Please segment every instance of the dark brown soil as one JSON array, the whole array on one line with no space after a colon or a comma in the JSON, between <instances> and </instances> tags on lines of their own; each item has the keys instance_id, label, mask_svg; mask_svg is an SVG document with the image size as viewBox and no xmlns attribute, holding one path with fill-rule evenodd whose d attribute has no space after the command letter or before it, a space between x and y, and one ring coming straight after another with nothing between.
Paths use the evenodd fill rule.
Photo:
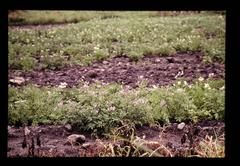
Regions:
<instances>
[{"instance_id":1,"label":"dark brown soil","mask_svg":"<svg viewBox=\"0 0 240 166\"><path fill-rule=\"evenodd\" d=\"M17 128L8 126L8 157L23 157L36 156L41 157L45 156L50 157L79 157L90 156L88 157L98 156L101 151L103 150L103 146L99 143L99 139L97 139L86 133L81 133L74 131L69 131L66 127L62 126L45 126L27 127L31 130L31 134L35 142L30 154L29 147L22 148L23 136L23 127ZM172 154L172 156L183 156L186 151L197 146L202 139L205 139L206 135L216 137L223 135L225 131L225 126L223 122L215 121L203 121L196 124L188 123L181 131L177 127L178 124L174 123L168 126L160 127L162 126L152 127L147 126L138 128L136 134L137 136L141 138L144 136L146 141L158 143L167 147ZM86 142L82 145L72 145L66 144L67 136L72 134L82 134L86 136ZM38 133L40 136L41 146L36 145L36 136ZM112 140L107 140L101 137L101 143L108 143ZM27 142L31 144L31 138L27 138ZM184 135L188 137L183 141ZM224 147L224 141L223 144Z\"/></svg>"},{"instance_id":2,"label":"dark brown soil","mask_svg":"<svg viewBox=\"0 0 240 166\"><path fill-rule=\"evenodd\" d=\"M50 70L40 71L26 72L15 70L9 70L9 79L12 79L17 76L23 77L27 80L21 85L29 84L28 83L36 84L40 86L47 86L45 85L58 86L62 82L66 82L68 87L72 87L78 85L79 81L83 81L88 83L92 83L96 81L100 81L104 83L111 83L115 82L134 87L138 86L139 81L144 79L148 80L148 86L155 85L163 86L168 85L173 83L176 78L183 77L189 82L191 82L195 79L201 76L201 77L208 78L209 73L214 73L213 78L217 79L225 77L225 69L224 64L215 63L209 64L205 64L202 62L203 54L202 52L197 52L193 53L180 53L170 56L166 57L154 56L146 56L137 62L136 62L125 56L121 56L112 58L101 62L96 62L91 65L87 67L66 67L59 70Z\"/></svg>"}]
</instances>

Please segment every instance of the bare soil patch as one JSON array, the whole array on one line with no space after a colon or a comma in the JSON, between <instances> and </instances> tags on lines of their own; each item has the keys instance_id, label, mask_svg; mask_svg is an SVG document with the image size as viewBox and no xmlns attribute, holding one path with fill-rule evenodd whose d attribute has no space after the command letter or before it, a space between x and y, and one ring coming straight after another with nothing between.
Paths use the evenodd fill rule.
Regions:
<instances>
[{"instance_id":1,"label":"bare soil patch","mask_svg":"<svg viewBox=\"0 0 240 166\"><path fill-rule=\"evenodd\" d=\"M27 138L27 147L23 148L22 146L24 138L24 131L23 127L18 128L14 127L8 127L8 151L7 153L8 157L30 157L34 156L41 157L45 156L50 157L84 157L86 156L91 157L98 156L103 149L103 145L98 140L107 145L112 140L103 138L97 139L88 133L80 132L74 129L70 130L64 126L53 126L49 125L47 126L29 126L28 128L31 132L31 137ZM195 124L191 123L187 123L182 130L178 129L178 123L173 123L167 126L162 126L152 127L146 126L138 127L136 134L139 138L145 137L145 141L149 141L149 145L157 144L165 146L168 149L172 156L177 156L175 157L183 156L187 151L192 150L192 154L194 155L194 148L198 145L200 141L204 139L207 135L215 138L224 134L225 130L225 126L224 122L216 121L202 121ZM86 139L85 143L81 145L71 145L66 143L67 137L72 134L81 134L85 135ZM41 142L41 146L37 145L36 135L39 135L39 139ZM31 142L33 137L34 143ZM224 147L224 141L223 144Z\"/></svg>"},{"instance_id":2,"label":"bare soil patch","mask_svg":"<svg viewBox=\"0 0 240 166\"><path fill-rule=\"evenodd\" d=\"M22 77L26 80L20 84L16 84L12 83L10 84L17 85L25 85L29 83L35 84L40 86L44 86L48 85L53 86L58 86L63 82L67 83L67 87L72 87L78 85L79 81L82 81L88 83L92 83L98 81L105 83L120 83L134 88L138 86L139 81L144 80L144 79L148 81L148 86L156 85L163 86L169 85L173 83L176 79L180 77L184 77L187 81L187 82L191 82L195 79L201 76L201 77L208 78L210 73L214 73L213 78L217 79L225 77L225 68L224 64L216 63L208 64L202 63L203 53L201 52L197 52L193 53L180 53L166 57L161 57L152 55L150 56L146 56L136 62L126 56L120 56L109 59L99 62L95 62L89 66L85 67L73 66L75 67L65 67L58 70L41 70L29 72L25 72L17 70L9 70L9 79L13 79L16 77Z\"/></svg>"}]
</instances>

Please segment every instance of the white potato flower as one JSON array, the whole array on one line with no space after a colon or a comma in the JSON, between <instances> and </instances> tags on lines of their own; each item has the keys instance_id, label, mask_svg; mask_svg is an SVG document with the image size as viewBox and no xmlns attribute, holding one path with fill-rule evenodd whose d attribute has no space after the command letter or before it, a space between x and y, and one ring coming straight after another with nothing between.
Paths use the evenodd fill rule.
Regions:
<instances>
[{"instance_id":1,"label":"white potato flower","mask_svg":"<svg viewBox=\"0 0 240 166\"><path fill-rule=\"evenodd\" d=\"M214 73L209 73L208 77L211 78L214 76Z\"/></svg>"},{"instance_id":2,"label":"white potato flower","mask_svg":"<svg viewBox=\"0 0 240 166\"><path fill-rule=\"evenodd\" d=\"M225 86L224 86L220 88L220 90L224 90L225 88Z\"/></svg>"},{"instance_id":3,"label":"white potato flower","mask_svg":"<svg viewBox=\"0 0 240 166\"><path fill-rule=\"evenodd\" d=\"M65 82L61 82L59 86L57 87L62 88L66 88L68 84Z\"/></svg>"},{"instance_id":4,"label":"white potato flower","mask_svg":"<svg viewBox=\"0 0 240 166\"><path fill-rule=\"evenodd\" d=\"M181 88L179 88L175 91L179 92L183 92L184 90Z\"/></svg>"},{"instance_id":5,"label":"white potato flower","mask_svg":"<svg viewBox=\"0 0 240 166\"><path fill-rule=\"evenodd\" d=\"M198 79L200 82L204 80L204 78L203 77L199 77L199 79Z\"/></svg>"},{"instance_id":6,"label":"white potato flower","mask_svg":"<svg viewBox=\"0 0 240 166\"><path fill-rule=\"evenodd\" d=\"M204 88L209 89L210 89L212 88L208 85L210 84L205 83L204 86Z\"/></svg>"}]
</instances>

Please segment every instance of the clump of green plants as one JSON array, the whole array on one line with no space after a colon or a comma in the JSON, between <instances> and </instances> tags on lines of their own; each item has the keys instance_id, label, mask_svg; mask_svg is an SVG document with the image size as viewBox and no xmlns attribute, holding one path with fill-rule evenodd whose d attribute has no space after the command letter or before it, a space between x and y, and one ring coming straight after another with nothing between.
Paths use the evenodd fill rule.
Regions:
<instances>
[{"instance_id":1,"label":"clump of green plants","mask_svg":"<svg viewBox=\"0 0 240 166\"><path fill-rule=\"evenodd\" d=\"M151 88L147 88L145 84L141 84L138 88L131 90L125 90L122 85L116 84L102 85L98 83L88 86L81 86L69 89L67 88L62 89L55 87L43 87L41 88L30 85L20 88L9 87L9 110L8 115L9 124L14 125L20 125L25 123L34 124L62 124L69 123L81 130L93 132L101 135L109 132L112 128L122 126L126 121L130 121L135 125L140 126L144 124L153 125L160 123L166 124L175 121L179 122L188 120L196 122L202 119L212 119L223 120L225 107L224 103L224 80L217 81L213 80L203 80L201 78L193 84L189 84L185 81L177 81L174 86Z\"/></svg>"}]
</instances>

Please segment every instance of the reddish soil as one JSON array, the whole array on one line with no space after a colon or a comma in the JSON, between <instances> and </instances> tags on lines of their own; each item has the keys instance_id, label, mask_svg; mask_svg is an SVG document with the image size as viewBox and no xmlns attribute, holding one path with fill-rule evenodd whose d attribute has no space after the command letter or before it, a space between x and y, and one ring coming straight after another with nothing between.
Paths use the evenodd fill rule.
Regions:
<instances>
[{"instance_id":1,"label":"reddish soil","mask_svg":"<svg viewBox=\"0 0 240 166\"><path fill-rule=\"evenodd\" d=\"M103 149L103 145L99 144L99 139L95 138L89 134L81 132L70 130L63 126L44 126L28 127L31 131L32 136L35 142L33 150L29 153L29 147L22 148L23 136L23 127L17 128L8 126L8 157L27 157L36 156L41 157L45 156L52 157L82 157L87 156L89 157L98 156ZM225 130L225 126L223 122L215 121L203 121L196 124L188 123L181 131L177 127L178 124L174 123L168 126L160 127L162 126L152 127L145 126L137 129L136 135L141 138L145 135L145 140L157 142L162 145L168 148L172 155L176 157L183 156L190 150L193 149L192 155L194 153L194 149L202 139L204 139L206 135L213 136L213 138L218 137L224 134ZM86 138L86 142L82 145L73 145L66 144L67 136L72 134L83 134ZM36 135L40 133L41 146L36 145ZM105 144L111 142L111 140L107 140L101 137L101 141ZM188 136L185 141L183 141L184 134ZM30 142L30 138L26 140ZM223 144L224 147L224 141Z\"/></svg>"},{"instance_id":2,"label":"reddish soil","mask_svg":"<svg viewBox=\"0 0 240 166\"><path fill-rule=\"evenodd\" d=\"M152 56L146 56L137 62L136 62L125 56L120 56L105 60L101 62L96 62L89 66L85 67L65 67L59 70L42 70L38 71L26 72L15 70L9 70L9 80L17 76L23 77L26 81L22 85L28 84L29 83L36 84L40 86L47 86L45 85L58 86L62 82L66 82L68 87L72 87L78 85L79 81L83 81L88 83L92 83L96 81L100 81L104 83L109 83L116 82L124 84L134 88L138 86L138 82L143 79L148 79L148 86L156 85L163 86L171 84L176 80L176 75L182 71L184 72L178 77L184 77L188 82L192 82L195 79L201 76L201 77L208 78L209 73L214 73L213 78L217 79L225 77L225 69L224 64L215 63L209 64L205 64L202 62L203 54L202 52L197 52L193 53L180 53L166 57Z\"/></svg>"}]
</instances>

